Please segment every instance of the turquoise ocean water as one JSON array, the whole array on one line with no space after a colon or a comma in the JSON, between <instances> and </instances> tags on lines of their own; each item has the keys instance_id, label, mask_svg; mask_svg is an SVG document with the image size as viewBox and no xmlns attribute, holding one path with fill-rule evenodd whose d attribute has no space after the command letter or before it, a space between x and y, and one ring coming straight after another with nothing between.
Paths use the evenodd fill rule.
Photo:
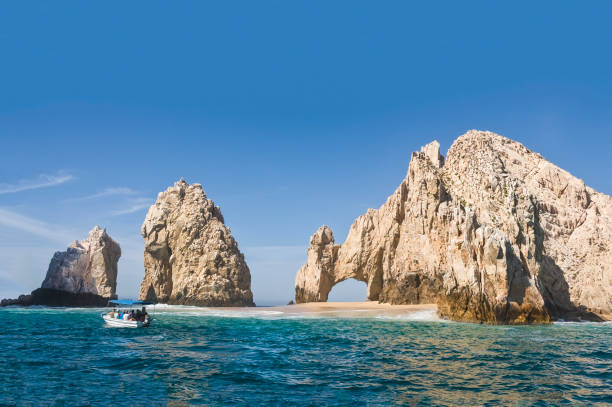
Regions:
<instances>
[{"instance_id":1,"label":"turquoise ocean water","mask_svg":"<svg viewBox=\"0 0 612 407\"><path fill-rule=\"evenodd\" d=\"M144 329L109 328L104 325L98 309L0 308L0 405L91 405L120 406L242 405L382 406L393 405L584 406L612 404L612 324L559 323L548 326L489 326L438 321L432 312L426 311L403 315L388 315L379 312L343 313L303 315L261 310L223 311L208 309L168 308L156 311L152 327Z\"/></svg>"}]
</instances>

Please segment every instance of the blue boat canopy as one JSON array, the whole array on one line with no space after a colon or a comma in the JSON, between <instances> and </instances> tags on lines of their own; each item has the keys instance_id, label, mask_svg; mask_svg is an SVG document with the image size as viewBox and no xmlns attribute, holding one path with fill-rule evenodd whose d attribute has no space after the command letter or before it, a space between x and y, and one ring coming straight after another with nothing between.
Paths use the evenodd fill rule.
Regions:
<instances>
[{"instance_id":1,"label":"blue boat canopy","mask_svg":"<svg viewBox=\"0 0 612 407\"><path fill-rule=\"evenodd\" d=\"M109 304L122 306L137 305L150 305L154 304L152 302L144 301L123 300L111 300L110 299Z\"/></svg>"}]
</instances>

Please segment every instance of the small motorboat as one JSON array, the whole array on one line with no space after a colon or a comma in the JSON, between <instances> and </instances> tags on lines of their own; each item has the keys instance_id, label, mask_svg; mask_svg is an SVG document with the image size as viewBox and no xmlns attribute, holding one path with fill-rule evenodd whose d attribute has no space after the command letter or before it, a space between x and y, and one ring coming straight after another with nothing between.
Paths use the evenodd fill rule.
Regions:
<instances>
[{"instance_id":1,"label":"small motorboat","mask_svg":"<svg viewBox=\"0 0 612 407\"><path fill-rule=\"evenodd\" d=\"M116 318L108 314L104 314L103 317L104 321L110 326L117 327L132 327L130 328L148 327L150 324L150 319L146 316L145 321L131 320L127 320Z\"/></svg>"},{"instance_id":2,"label":"small motorboat","mask_svg":"<svg viewBox=\"0 0 612 407\"><path fill-rule=\"evenodd\" d=\"M139 310L134 316L130 316L127 312L122 312L121 309L103 313L102 317L106 324L113 327L121 327L136 328L147 327L150 325L151 319L144 306L152 304L153 303L142 301L114 300L109 301L109 306L115 306L121 308L127 308L142 305L142 312Z\"/></svg>"}]
</instances>

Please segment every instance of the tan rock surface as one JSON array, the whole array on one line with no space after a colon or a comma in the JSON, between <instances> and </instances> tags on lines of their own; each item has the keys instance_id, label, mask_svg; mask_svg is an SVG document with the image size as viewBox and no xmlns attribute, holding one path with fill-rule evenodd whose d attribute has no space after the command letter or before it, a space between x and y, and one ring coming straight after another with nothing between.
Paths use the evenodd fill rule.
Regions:
<instances>
[{"instance_id":1,"label":"tan rock surface","mask_svg":"<svg viewBox=\"0 0 612 407\"><path fill-rule=\"evenodd\" d=\"M296 302L325 301L333 285L348 278L367 282L367 299L396 304L411 304L437 302L440 315L456 320L507 323L547 322L552 318L583 318L596 319L612 312L612 198L585 186L583 182L518 143L491 132L470 131L456 140L449 150L446 160L439 154L439 144L435 141L412 155L407 176L398 188L378 210L369 210L355 221L343 245L334 245L332 230L324 226L312 236L307 261L296 276Z\"/></svg>"},{"instance_id":2,"label":"tan rock surface","mask_svg":"<svg viewBox=\"0 0 612 407\"><path fill-rule=\"evenodd\" d=\"M219 207L207 198L200 184L187 184L183 179L159 194L156 203L150 207L140 232L145 240L145 274L140 290L139 299L174 304L209 306L254 306L252 293L250 288L251 278L249 269L228 227L226 227Z\"/></svg>"},{"instance_id":3,"label":"tan rock surface","mask_svg":"<svg viewBox=\"0 0 612 407\"><path fill-rule=\"evenodd\" d=\"M75 241L63 252L56 252L51 261L45 278L40 288L64 291L75 294L95 294L108 299L115 298L117 273L118 269L117 265L121 254L120 246L103 230L96 226L90 232L87 238L79 242Z\"/></svg>"}]
</instances>

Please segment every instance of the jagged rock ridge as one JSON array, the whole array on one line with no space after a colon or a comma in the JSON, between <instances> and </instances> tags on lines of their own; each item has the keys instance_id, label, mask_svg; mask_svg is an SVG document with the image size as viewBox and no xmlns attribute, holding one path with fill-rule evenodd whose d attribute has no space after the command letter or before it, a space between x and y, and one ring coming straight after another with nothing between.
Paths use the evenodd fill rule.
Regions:
<instances>
[{"instance_id":1,"label":"jagged rock ridge","mask_svg":"<svg viewBox=\"0 0 612 407\"><path fill-rule=\"evenodd\" d=\"M103 306L107 304L108 300L116 298L116 284L118 269L118 261L121 255L120 246L107 234L106 230L95 226L89 233L88 237L80 242L75 240L64 252L56 252L50 262L46 276L40 289L35 290L29 295L23 295L15 300L3 300L3 305L40 305L63 306Z\"/></svg>"},{"instance_id":2,"label":"jagged rock ridge","mask_svg":"<svg viewBox=\"0 0 612 407\"><path fill-rule=\"evenodd\" d=\"M367 282L367 299L391 303L437 303L440 315L456 320L513 323L547 322L557 318L586 318L599 320L612 314L612 198L585 186L583 182L516 142L490 132L470 131L457 139L450 149L445 160L439 153L439 143L433 142L412 155L407 176L396 190L378 210L369 210L353 223L345 243L336 246L331 230L324 225L311 238L307 261L296 276L296 302L325 301L333 285L348 278Z\"/></svg>"},{"instance_id":3,"label":"jagged rock ridge","mask_svg":"<svg viewBox=\"0 0 612 407\"><path fill-rule=\"evenodd\" d=\"M140 232L145 240L145 274L140 290L139 299L174 304L209 306L254 306L250 285L251 281L250 271L238 246L229 229L225 224L219 207L206 197L201 185L196 183L190 185L182 179L167 190L159 194L156 203L150 207Z\"/></svg>"}]
</instances>

